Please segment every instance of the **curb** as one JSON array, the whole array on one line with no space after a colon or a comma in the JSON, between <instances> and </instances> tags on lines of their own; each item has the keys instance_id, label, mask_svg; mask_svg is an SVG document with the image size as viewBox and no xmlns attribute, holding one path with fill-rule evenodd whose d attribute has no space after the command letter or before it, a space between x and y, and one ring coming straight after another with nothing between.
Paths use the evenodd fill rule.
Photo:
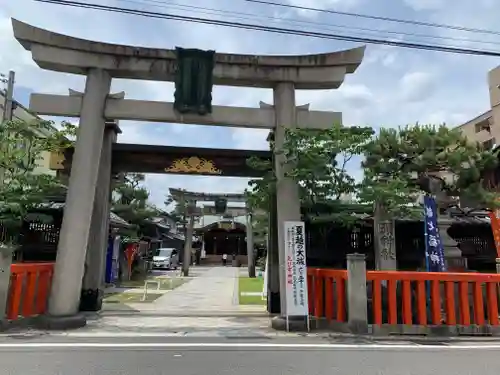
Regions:
<instances>
[{"instance_id":1,"label":"curb","mask_svg":"<svg viewBox=\"0 0 500 375\"><path fill-rule=\"evenodd\" d=\"M272 318L267 312L255 311L195 311L191 312L183 310L181 311L140 311L142 312L135 311L117 310L115 311L105 311L98 313L87 314L87 318L114 317L121 316L128 317L178 317L215 317L213 318L222 317L220 318L229 317L261 317Z\"/></svg>"},{"instance_id":2,"label":"curb","mask_svg":"<svg viewBox=\"0 0 500 375\"><path fill-rule=\"evenodd\" d=\"M302 336L310 336L319 338L336 340L339 339L348 339L372 342L377 342L384 341L391 342L414 341L442 343L469 342L473 341L478 342L500 342L500 337L484 336L456 336L444 337L417 335L393 335L389 336L375 335L360 335L344 333L318 332L313 332L308 334L298 334Z\"/></svg>"}]
</instances>

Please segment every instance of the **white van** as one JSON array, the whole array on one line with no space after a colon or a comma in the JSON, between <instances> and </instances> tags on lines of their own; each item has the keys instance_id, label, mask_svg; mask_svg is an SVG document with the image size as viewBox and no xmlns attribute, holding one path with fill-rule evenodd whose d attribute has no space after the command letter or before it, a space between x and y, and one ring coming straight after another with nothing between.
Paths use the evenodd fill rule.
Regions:
<instances>
[{"instance_id":1,"label":"white van","mask_svg":"<svg viewBox=\"0 0 500 375\"><path fill-rule=\"evenodd\" d=\"M174 248L158 248L153 258L153 267L155 268L168 269L172 269L176 270L179 265L179 257L178 250Z\"/></svg>"}]
</instances>

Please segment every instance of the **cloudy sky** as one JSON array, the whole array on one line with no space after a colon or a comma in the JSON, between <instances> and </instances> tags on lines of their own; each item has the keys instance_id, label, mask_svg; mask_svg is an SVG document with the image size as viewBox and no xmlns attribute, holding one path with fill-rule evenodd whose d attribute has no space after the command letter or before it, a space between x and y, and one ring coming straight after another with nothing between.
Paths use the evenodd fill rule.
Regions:
<instances>
[{"instance_id":1,"label":"cloudy sky","mask_svg":"<svg viewBox=\"0 0 500 375\"><path fill-rule=\"evenodd\" d=\"M488 57L459 55L369 45L363 63L356 73L348 77L340 90L324 91L300 91L297 95L298 104L310 103L312 109L342 111L345 125L369 125L375 127L397 126L412 123L446 123L453 127L489 109L489 103L486 77L489 70L500 64L500 59ZM84 77L44 71L34 65L29 54L13 39L10 17L44 28L76 37L114 43L163 48L186 47L216 50L222 52L256 54L304 54L328 52L355 47L359 44L186 23L53 5L27 0L0 0L0 72L16 71L15 98L27 106L30 92L65 94L68 88L83 90ZM396 39L500 51L500 35L496 36L370 20L317 12L311 12L251 3L239 0L81 0L80 1L167 13L228 20L359 36ZM500 31L498 24L499 0L275 0L281 3L456 25ZM251 149L266 149L266 133L257 130L173 124L121 122L122 131L120 142L166 145ZM148 175L147 185L154 203L161 206L169 187L210 192L242 192L247 183L246 179L165 175ZM114 80L113 92L125 90L128 98L150 100L173 101L173 83ZM213 94L214 104L256 107L260 100L272 102L271 90L216 87ZM383 34L365 29L393 32Z\"/></svg>"}]
</instances>

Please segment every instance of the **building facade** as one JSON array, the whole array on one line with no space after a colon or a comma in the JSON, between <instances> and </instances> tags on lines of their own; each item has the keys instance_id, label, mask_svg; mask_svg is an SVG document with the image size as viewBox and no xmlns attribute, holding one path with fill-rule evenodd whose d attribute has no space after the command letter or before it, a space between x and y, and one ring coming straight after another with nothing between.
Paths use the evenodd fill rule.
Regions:
<instances>
[{"instance_id":1,"label":"building facade","mask_svg":"<svg viewBox=\"0 0 500 375\"><path fill-rule=\"evenodd\" d=\"M500 66L488 72L488 81L490 97L490 109L458 127L469 140L479 142L486 149L492 149L500 144Z\"/></svg>"},{"instance_id":2,"label":"building facade","mask_svg":"<svg viewBox=\"0 0 500 375\"><path fill-rule=\"evenodd\" d=\"M32 113L25 107L21 104L14 100L13 116L12 120L17 120L24 121L29 123L34 121L41 120L40 116L37 116ZM33 173L40 174L56 175L56 171L50 169L50 152L44 152L41 156L38 166ZM4 122L3 114L6 101L5 92L0 90L0 123ZM46 137L50 135L50 130L42 132L37 129L36 134L41 137Z\"/></svg>"}]
</instances>

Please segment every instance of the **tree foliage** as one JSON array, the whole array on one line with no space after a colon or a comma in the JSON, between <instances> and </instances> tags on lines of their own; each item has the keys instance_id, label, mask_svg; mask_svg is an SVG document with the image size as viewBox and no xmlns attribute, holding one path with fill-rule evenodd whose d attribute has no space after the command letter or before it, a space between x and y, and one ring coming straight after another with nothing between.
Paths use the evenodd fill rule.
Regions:
<instances>
[{"instance_id":1,"label":"tree foliage","mask_svg":"<svg viewBox=\"0 0 500 375\"><path fill-rule=\"evenodd\" d=\"M275 151L282 154L284 158L283 165L287 168L286 176L298 182L300 189L300 196L303 206L311 208L310 212L314 212L314 206L323 202L337 200L347 194L352 194L356 192L357 186L355 179L348 171L349 163L356 155L362 155L373 134L373 129L366 127L346 127L336 124L325 130L297 129L290 129L286 131L283 149ZM264 178L250 181L250 189L246 190L247 200L252 208L263 209L269 212L269 195L274 192L276 179L270 162L252 158L248 164L253 168L264 172ZM346 222L347 218L333 218L342 222ZM272 150L275 144L271 143ZM345 216L345 212L340 214Z\"/></svg>"},{"instance_id":2,"label":"tree foliage","mask_svg":"<svg viewBox=\"0 0 500 375\"><path fill-rule=\"evenodd\" d=\"M495 206L496 194L485 190L483 180L483 172L495 168L498 162L497 156L493 151L483 149L481 145L474 142L468 142L458 129L450 129L444 125L436 126L418 124L397 129L383 128L367 147L365 161L363 162L364 178L359 194L360 199L365 202L378 202L384 205L388 211L394 214L407 214L411 205L424 190L438 195L438 199L445 200L447 196L475 201L477 205L491 208ZM433 186L429 186L429 176L439 177L433 180Z\"/></svg>"},{"instance_id":3,"label":"tree foliage","mask_svg":"<svg viewBox=\"0 0 500 375\"><path fill-rule=\"evenodd\" d=\"M148 203L149 193L142 185L145 180L145 175L137 173L124 173L119 175L114 187L112 205L112 211L134 226L134 228L129 235L132 236L140 236L140 227L146 219L150 219L158 215L158 210Z\"/></svg>"},{"instance_id":4,"label":"tree foliage","mask_svg":"<svg viewBox=\"0 0 500 375\"><path fill-rule=\"evenodd\" d=\"M60 129L56 129L53 122L38 120L30 122L15 120L3 122L0 127L0 221L6 230L11 241L16 241L16 235L23 221L29 213L40 207L43 203L47 203L47 197L61 193L62 187L56 176L40 173L36 171L44 157L48 157L48 152L58 152L72 145L71 139L76 135L76 127L69 123L62 123Z\"/></svg>"}]
</instances>

